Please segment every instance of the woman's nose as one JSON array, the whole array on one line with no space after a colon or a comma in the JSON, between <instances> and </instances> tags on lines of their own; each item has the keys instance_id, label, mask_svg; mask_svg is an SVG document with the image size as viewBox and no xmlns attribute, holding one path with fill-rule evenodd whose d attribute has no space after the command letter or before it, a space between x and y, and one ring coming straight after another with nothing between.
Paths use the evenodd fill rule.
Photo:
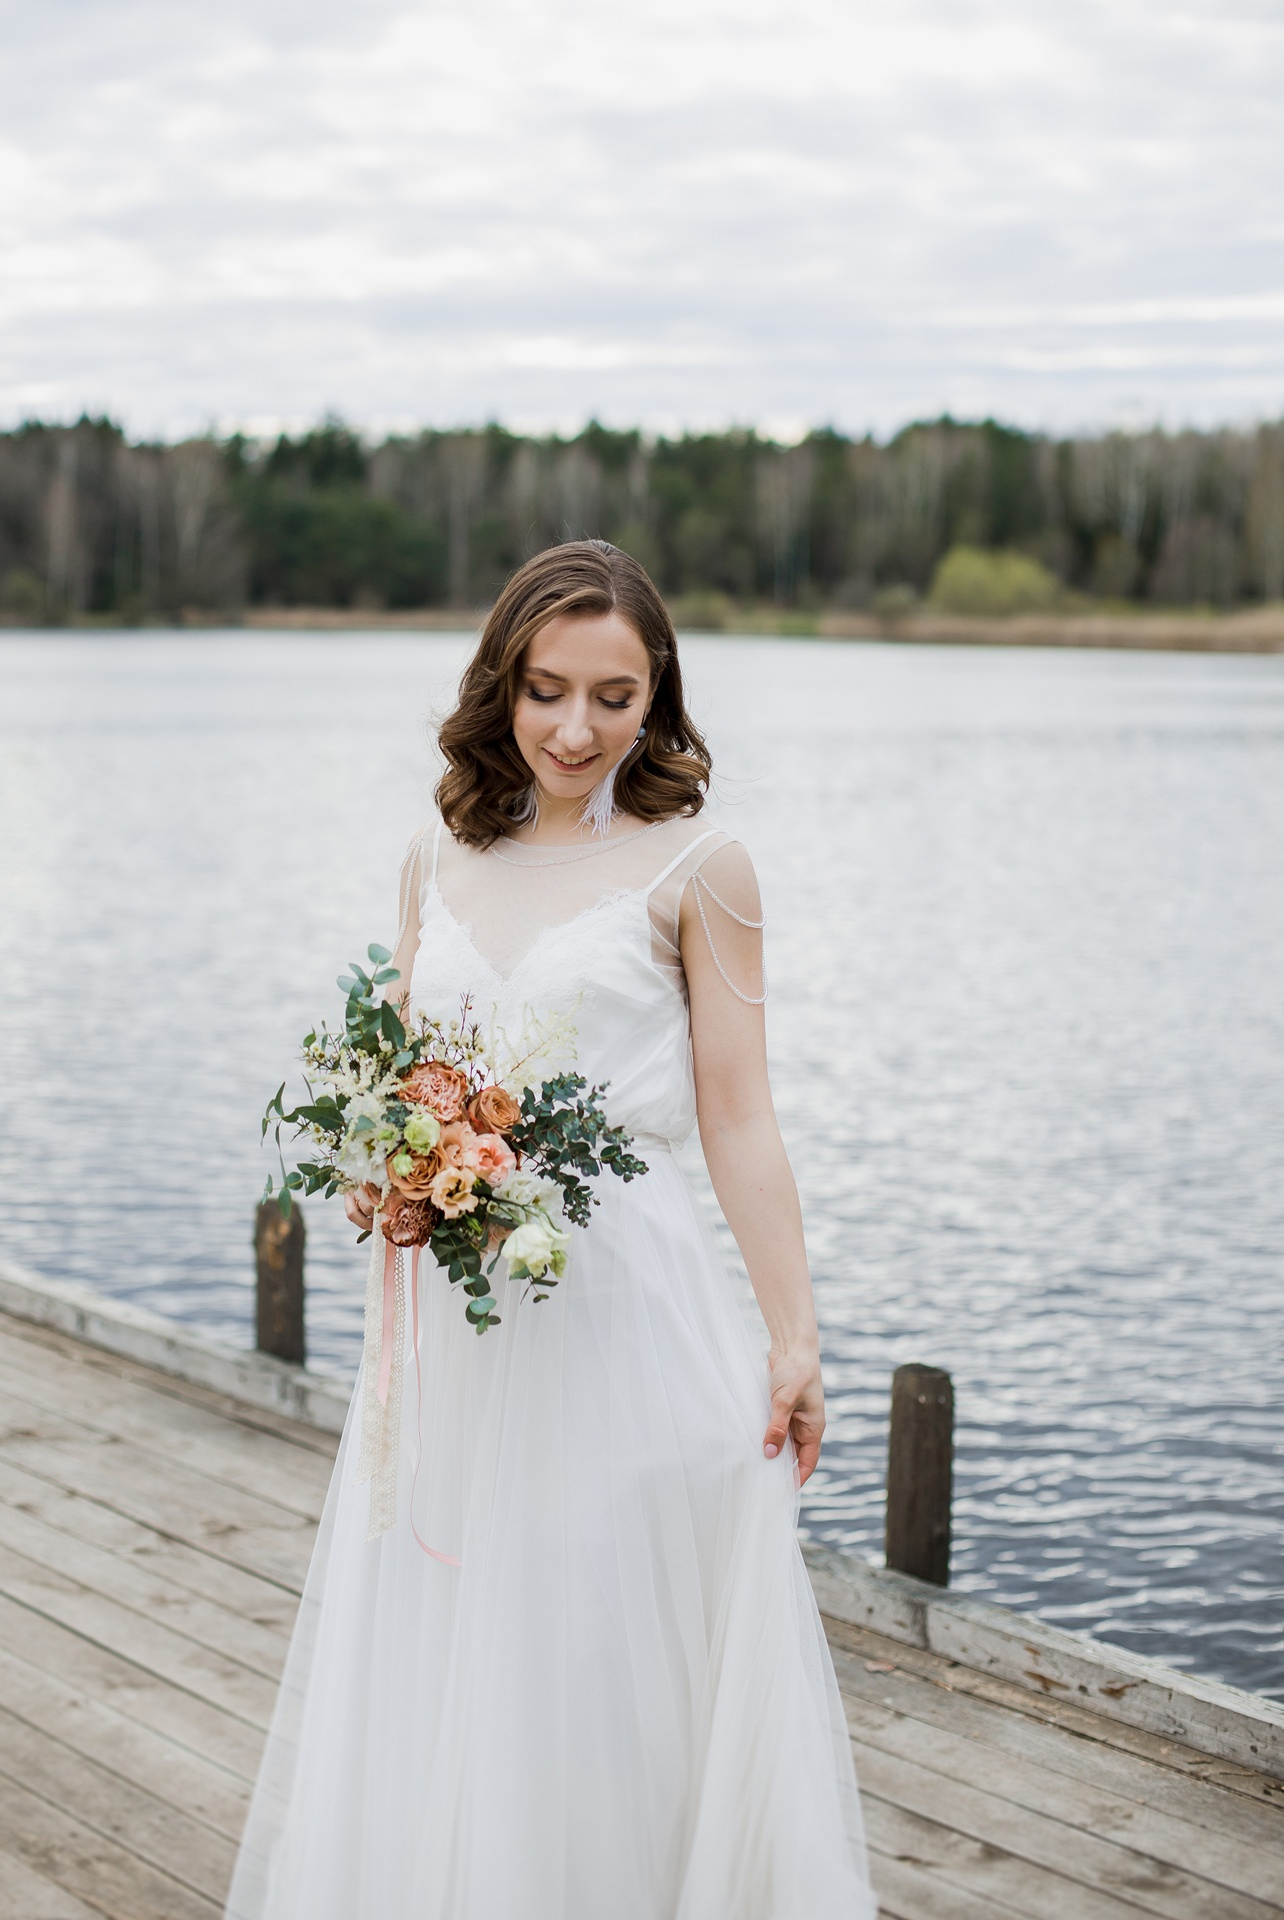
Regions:
<instances>
[{"instance_id":1,"label":"woman's nose","mask_svg":"<svg viewBox=\"0 0 1284 1920\"><path fill-rule=\"evenodd\" d=\"M581 750L592 742L592 726L586 706L577 705L563 718L558 730L561 738L567 747L576 750Z\"/></svg>"}]
</instances>

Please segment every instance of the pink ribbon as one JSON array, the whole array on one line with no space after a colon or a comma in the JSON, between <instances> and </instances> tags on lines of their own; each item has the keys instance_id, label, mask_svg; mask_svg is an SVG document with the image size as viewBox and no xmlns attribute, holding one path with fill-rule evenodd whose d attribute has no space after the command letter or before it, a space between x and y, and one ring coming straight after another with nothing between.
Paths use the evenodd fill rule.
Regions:
<instances>
[{"instance_id":1,"label":"pink ribbon","mask_svg":"<svg viewBox=\"0 0 1284 1920\"><path fill-rule=\"evenodd\" d=\"M431 1547L420 1535L414 1521L414 1504L419 1469L423 1453L422 1433L423 1389L420 1348L419 1279L420 1246L415 1246L412 1251L410 1288L413 1324L413 1341L417 1389L416 1446L410 1501L410 1522L413 1536L424 1553L444 1564L459 1567L461 1560ZM391 1241L385 1240L381 1345L377 1395L380 1405L386 1407L390 1383L395 1320L397 1250Z\"/></svg>"},{"instance_id":2,"label":"pink ribbon","mask_svg":"<svg viewBox=\"0 0 1284 1920\"><path fill-rule=\"evenodd\" d=\"M432 1547L421 1537L415 1524L414 1508L418 1474L423 1452L422 1431L423 1389L420 1354L420 1329L418 1273L421 1248L417 1245L412 1252L411 1275L411 1289L414 1353L417 1388L416 1452L412 1476L410 1503L410 1519L412 1532L417 1543L425 1554L444 1564L457 1567L461 1565L459 1558L444 1553Z\"/></svg>"}]
</instances>

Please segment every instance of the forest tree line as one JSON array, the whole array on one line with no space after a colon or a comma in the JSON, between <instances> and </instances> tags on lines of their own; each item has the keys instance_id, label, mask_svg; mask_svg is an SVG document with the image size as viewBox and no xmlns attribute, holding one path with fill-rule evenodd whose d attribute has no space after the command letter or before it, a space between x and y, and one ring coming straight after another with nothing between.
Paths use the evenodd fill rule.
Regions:
<instances>
[{"instance_id":1,"label":"forest tree line","mask_svg":"<svg viewBox=\"0 0 1284 1920\"><path fill-rule=\"evenodd\" d=\"M1027 575L1068 596L1182 607L1284 600L1284 422L1246 430L1120 433L1057 440L988 422L911 424L884 445L823 430L787 447L742 431L664 439L591 425L573 439L520 437L497 427L366 440L338 421L272 441L191 439L172 445L130 443L113 423L84 419L70 428L32 423L0 435L0 614L11 623L97 618L137 621L262 606L480 607L527 555L564 539L600 534L638 556L669 596L796 608L907 606L941 580L941 562L959 547L1028 557Z\"/></svg>"}]
</instances>

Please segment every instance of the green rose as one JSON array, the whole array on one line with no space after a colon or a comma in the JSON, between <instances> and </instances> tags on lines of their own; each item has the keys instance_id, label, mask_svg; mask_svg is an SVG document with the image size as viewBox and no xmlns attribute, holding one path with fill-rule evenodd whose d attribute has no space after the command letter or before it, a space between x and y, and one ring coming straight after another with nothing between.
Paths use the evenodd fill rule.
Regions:
<instances>
[{"instance_id":1,"label":"green rose","mask_svg":"<svg viewBox=\"0 0 1284 1920\"><path fill-rule=\"evenodd\" d=\"M441 1125L435 1116L425 1108L416 1108L405 1125L404 1134L406 1144L414 1153L427 1154L438 1145L441 1134Z\"/></svg>"}]
</instances>

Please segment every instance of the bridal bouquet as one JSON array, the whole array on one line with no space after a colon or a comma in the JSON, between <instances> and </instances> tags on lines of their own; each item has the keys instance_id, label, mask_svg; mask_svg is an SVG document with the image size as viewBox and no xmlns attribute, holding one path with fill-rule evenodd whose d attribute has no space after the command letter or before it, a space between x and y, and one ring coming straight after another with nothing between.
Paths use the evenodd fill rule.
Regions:
<instances>
[{"instance_id":1,"label":"bridal bouquet","mask_svg":"<svg viewBox=\"0 0 1284 1920\"><path fill-rule=\"evenodd\" d=\"M294 1192L358 1192L375 1226L392 1249L426 1247L467 1297L466 1317L479 1334L500 1322L490 1282L502 1257L510 1280L527 1280L536 1302L544 1300L564 1271L569 1237L564 1224L585 1225L596 1200L587 1180L607 1168L626 1181L647 1170L622 1129L608 1125L600 1104L603 1089L568 1071L541 1076L567 1050L574 1031L564 1019L527 1020L515 1041L501 1028L484 1034L465 997L459 1018L446 1023L420 1015L406 1024L380 991L399 976L385 947L369 946L370 972L355 964L337 982L347 996L343 1029L336 1032L323 1025L306 1036L301 1049L309 1100L286 1112L283 1083L263 1114L262 1133L274 1124L279 1154L282 1126L291 1124L312 1155L287 1172L282 1158L277 1202L288 1217Z\"/></svg>"}]
</instances>

